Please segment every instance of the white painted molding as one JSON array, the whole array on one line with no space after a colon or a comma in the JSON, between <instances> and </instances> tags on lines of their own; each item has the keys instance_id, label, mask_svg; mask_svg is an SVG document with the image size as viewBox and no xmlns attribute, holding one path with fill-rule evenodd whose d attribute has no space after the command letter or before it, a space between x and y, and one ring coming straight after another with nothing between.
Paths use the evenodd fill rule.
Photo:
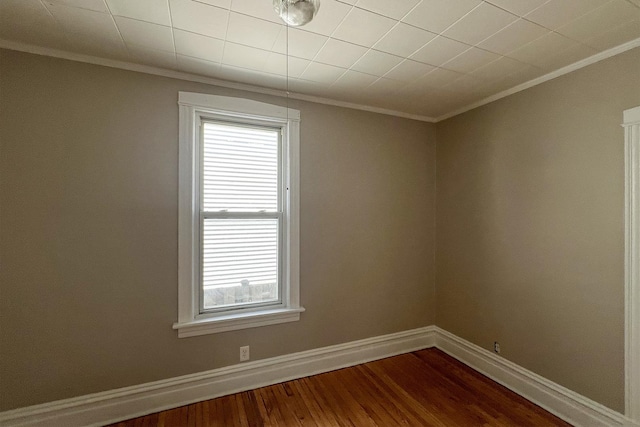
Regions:
<instances>
[{"instance_id":1,"label":"white painted molding","mask_svg":"<svg viewBox=\"0 0 640 427\"><path fill-rule=\"evenodd\" d=\"M299 177L300 111L282 106L255 101L251 99L178 91L179 115L179 194L178 217L178 318L173 327L181 338L298 321L304 309L299 302ZM220 119L278 127L282 136L278 142L282 154L277 164L282 178L278 192L282 194L282 211L278 213L265 213L264 218L278 219L279 227L278 264L282 266L280 281L281 300L272 304L220 312L201 312L201 276L202 214L200 181L202 144L201 132L203 119Z\"/></svg>"},{"instance_id":2,"label":"white painted molding","mask_svg":"<svg viewBox=\"0 0 640 427\"><path fill-rule=\"evenodd\" d=\"M300 111L282 106L275 105L244 98L223 96L199 93L179 91L178 96L178 105L201 108L218 114L227 115L234 117L260 117L269 120L275 118L282 120L300 120Z\"/></svg>"},{"instance_id":3,"label":"white painted molding","mask_svg":"<svg viewBox=\"0 0 640 427\"><path fill-rule=\"evenodd\" d=\"M342 368L434 346L435 342L435 326L421 328L282 356L144 384L17 409L0 413L0 425L5 426L99 426L242 391L244 391Z\"/></svg>"},{"instance_id":4,"label":"white painted molding","mask_svg":"<svg viewBox=\"0 0 640 427\"><path fill-rule=\"evenodd\" d=\"M521 367L480 347L435 326L421 328L272 358L154 382L8 411L0 413L0 426L47 426L54 425L77 426L99 426L209 399L360 364L379 359L435 346L458 360L577 427L611 426L616 427L640 427L640 423Z\"/></svg>"},{"instance_id":5,"label":"white painted molding","mask_svg":"<svg viewBox=\"0 0 640 427\"><path fill-rule=\"evenodd\" d=\"M436 326L436 347L474 369L501 384L562 419L577 427L624 426L632 425L623 415L536 374L491 352L441 329Z\"/></svg>"},{"instance_id":6,"label":"white painted molding","mask_svg":"<svg viewBox=\"0 0 640 427\"><path fill-rule=\"evenodd\" d=\"M281 90L265 88L248 84L234 82L151 66L122 61L108 59L38 46L7 40L0 39L0 48L53 57L138 72L240 90L299 100L371 112L432 123L436 123L447 119L537 85L640 46L640 38L601 52L570 65L496 94L436 118L393 110L297 93L287 93Z\"/></svg>"},{"instance_id":7,"label":"white painted molding","mask_svg":"<svg viewBox=\"0 0 640 427\"><path fill-rule=\"evenodd\" d=\"M434 123L435 119L431 117L372 106L353 103L297 93L280 90L261 87L243 83L239 83L173 70L123 61L114 60L27 44L8 40L0 39L0 48L80 62L137 72L212 85L216 86L281 97L340 107L353 109L427 122Z\"/></svg>"},{"instance_id":8,"label":"white painted molding","mask_svg":"<svg viewBox=\"0 0 640 427\"><path fill-rule=\"evenodd\" d=\"M625 398L626 416L640 426L640 106L623 111L623 126L625 130Z\"/></svg>"},{"instance_id":9,"label":"white painted molding","mask_svg":"<svg viewBox=\"0 0 640 427\"><path fill-rule=\"evenodd\" d=\"M458 115L500 99L564 75L593 64L640 46L640 38L639 38L599 53L539 77L473 103L449 113L435 118L436 123Z\"/></svg>"}]
</instances>

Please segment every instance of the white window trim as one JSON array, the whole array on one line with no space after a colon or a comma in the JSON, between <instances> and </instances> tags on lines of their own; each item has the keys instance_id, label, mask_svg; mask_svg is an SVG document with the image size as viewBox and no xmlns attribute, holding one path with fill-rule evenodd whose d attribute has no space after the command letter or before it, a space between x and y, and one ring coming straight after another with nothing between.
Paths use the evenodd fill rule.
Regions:
<instances>
[{"instance_id":1,"label":"white window trim","mask_svg":"<svg viewBox=\"0 0 640 427\"><path fill-rule=\"evenodd\" d=\"M299 133L300 111L246 99L186 92L179 92L179 169L178 262L178 320L173 326L180 338L297 321L304 310L299 303ZM287 172L284 176L289 190L285 198L287 216L284 224L287 250L283 256L284 278L282 292L282 304L281 308L263 307L252 310L247 309L226 313L200 314L199 301L199 261L194 254L199 254L199 209L197 193L198 168L196 158L199 130L196 125L202 115L264 121L285 126L286 130L283 134Z\"/></svg>"}]
</instances>

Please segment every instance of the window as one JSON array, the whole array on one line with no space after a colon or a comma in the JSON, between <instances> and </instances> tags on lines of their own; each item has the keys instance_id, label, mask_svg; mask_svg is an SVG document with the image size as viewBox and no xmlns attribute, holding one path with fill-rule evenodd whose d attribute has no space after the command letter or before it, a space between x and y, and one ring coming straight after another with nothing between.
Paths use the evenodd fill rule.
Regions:
<instances>
[{"instance_id":1,"label":"window","mask_svg":"<svg viewBox=\"0 0 640 427\"><path fill-rule=\"evenodd\" d=\"M303 308L299 306L299 234L298 215L299 111L245 99L180 92L179 205L179 263L178 322L173 325L180 337L185 337L274 324L298 320Z\"/></svg>"}]
</instances>

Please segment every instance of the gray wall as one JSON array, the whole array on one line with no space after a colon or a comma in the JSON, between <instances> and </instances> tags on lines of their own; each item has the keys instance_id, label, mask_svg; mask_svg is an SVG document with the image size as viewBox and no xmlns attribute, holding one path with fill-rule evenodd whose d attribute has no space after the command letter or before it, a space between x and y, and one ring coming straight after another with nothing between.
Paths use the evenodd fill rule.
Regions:
<instances>
[{"instance_id":1,"label":"gray wall","mask_svg":"<svg viewBox=\"0 0 640 427\"><path fill-rule=\"evenodd\" d=\"M255 360L434 324L435 178L435 126L426 123L317 104L291 101L291 106L301 111L301 303L307 310L299 322L179 340L171 325L177 318L177 153L178 117L177 94L180 90L247 97L262 101L283 104L285 100L166 78L9 51L0 52L0 411L14 408L192 373L237 363L239 345L250 345Z\"/></svg>"},{"instance_id":2,"label":"gray wall","mask_svg":"<svg viewBox=\"0 0 640 427\"><path fill-rule=\"evenodd\" d=\"M493 349L493 341L500 341L503 357L622 413L624 409L624 191L624 132L620 126L623 110L640 105L640 48L630 51L437 124L437 325L484 348Z\"/></svg>"},{"instance_id":3,"label":"gray wall","mask_svg":"<svg viewBox=\"0 0 640 427\"><path fill-rule=\"evenodd\" d=\"M640 49L633 50L435 125L293 100L289 105L301 110L301 302L307 309L300 322L178 340L171 326L177 315L177 92L181 90L243 97L283 104L281 99L177 80L8 51L0 51L0 410L4 410L236 364L240 345L250 345L253 360L434 324L491 350L493 341L500 341L504 357L618 411L623 411L623 132L620 125L622 110L640 104Z\"/></svg>"}]
</instances>

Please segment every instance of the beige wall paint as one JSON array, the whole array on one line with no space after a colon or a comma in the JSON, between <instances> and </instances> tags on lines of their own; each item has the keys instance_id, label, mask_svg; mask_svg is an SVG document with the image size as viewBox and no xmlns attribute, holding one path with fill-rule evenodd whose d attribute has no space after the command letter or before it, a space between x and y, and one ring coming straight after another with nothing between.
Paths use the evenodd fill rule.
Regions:
<instances>
[{"instance_id":1,"label":"beige wall paint","mask_svg":"<svg viewBox=\"0 0 640 427\"><path fill-rule=\"evenodd\" d=\"M177 152L178 117L177 94L179 90L238 96L284 105L285 100L166 78L9 51L0 51L0 355L0 411L236 364L240 345L250 345L255 360L434 324L435 176L435 126L415 121L292 100L291 107L301 110L301 301L307 310L299 322L183 339L170 327L177 318Z\"/></svg>"},{"instance_id":2,"label":"beige wall paint","mask_svg":"<svg viewBox=\"0 0 640 427\"><path fill-rule=\"evenodd\" d=\"M622 413L624 409L624 214L624 133L620 126L623 110L640 104L640 49L636 49L437 124L437 325L492 351L494 341L500 341L503 357Z\"/></svg>"}]
</instances>

